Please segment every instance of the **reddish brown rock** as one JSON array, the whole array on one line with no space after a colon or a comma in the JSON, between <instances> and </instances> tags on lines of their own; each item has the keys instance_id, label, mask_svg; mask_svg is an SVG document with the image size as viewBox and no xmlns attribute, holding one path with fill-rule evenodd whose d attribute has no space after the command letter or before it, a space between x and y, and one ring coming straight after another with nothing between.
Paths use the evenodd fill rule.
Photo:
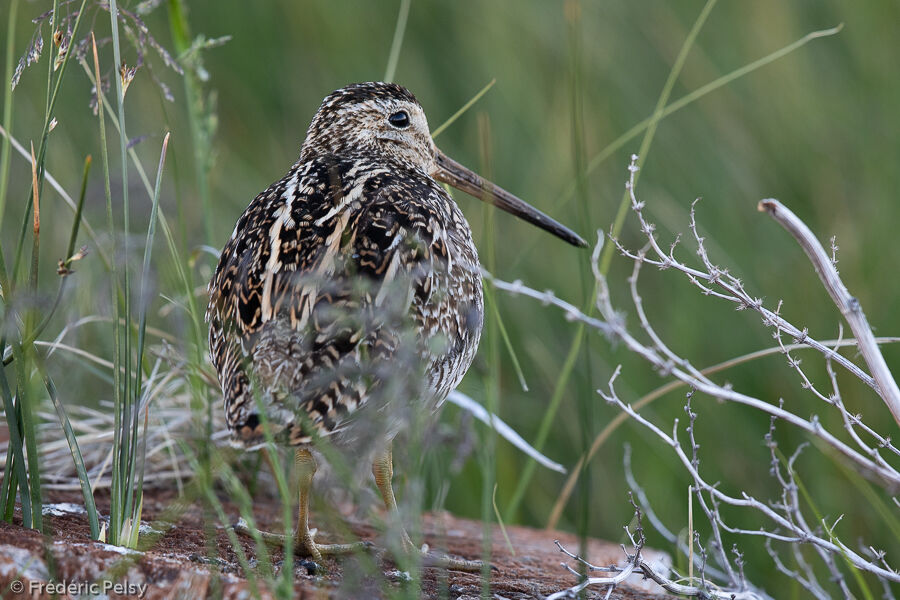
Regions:
<instances>
[{"instance_id":1,"label":"reddish brown rock","mask_svg":"<svg viewBox=\"0 0 900 600\"><path fill-rule=\"evenodd\" d=\"M188 507L179 517L177 523L142 553L91 541L86 516L78 510L77 497L66 497L73 504L59 504L44 511L49 537L22 527L19 513L13 525L0 521L0 598L50 598L57 591L60 598L76 597L64 588L47 588L46 582L95 582L100 588L76 590L107 593L110 598L139 598L140 586L146 586L145 599L223 597L227 599L252 598L254 582L247 578L238 555L221 526L215 529L214 559L210 557L201 510ZM519 527L506 528L516 556L511 554L498 527L494 529L493 541L491 591L495 598L517 599L538 598L575 584L574 576L559 565L565 557L555 548L554 538L573 550L578 546L573 535ZM402 587L404 577L389 560L377 565L379 576L352 557L342 560L326 559L319 574L309 575L302 565L295 564L295 596L301 598L380 598L386 586ZM434 548L446 548L451 554L474 560L481 557L482 524L443 513L424 516L425 539ZM478 598L481 588L480 575L427 569L422 573L422 598ZM619 545L591 539L589 557L594 564L618 564L624 559ZM254 505L255 516L262 526L278 522L281 506L264 502ZM653 589L622 585L613 593L612 598L656 598ZM148 495L145 499L145 519L152 520L170 504L170 499L155 499ZM356 537L377 542L377 534L370 525L350 519L346 522ZM253 561L257 554L253 540L239 535L240 547L247 559ZM272 597L254 562L255 585L261 598ZM645 557L666 562L668 558L660 553L645 549ZM271 550L271 559L278 570L282 556L279 549ZM115 583L133 585L131 595L123 588L110 588ZM229 515L237 515L236 507L226 504ZM321 541L336 541L323 533ZM597 589L597 597L602 597L606 590Z\"/></svg>"}]
</instances>

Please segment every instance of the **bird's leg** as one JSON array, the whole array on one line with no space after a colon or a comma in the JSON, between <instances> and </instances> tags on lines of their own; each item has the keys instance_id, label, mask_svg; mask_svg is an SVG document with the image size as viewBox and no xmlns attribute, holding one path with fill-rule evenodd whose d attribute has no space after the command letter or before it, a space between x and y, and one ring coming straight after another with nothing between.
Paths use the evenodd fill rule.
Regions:
<instances>
[{"instance_id":1,"label":"bird's leg","mask_svg":"<svg viewBox=\"0 0 900 600\"><path fill-rule=\"evenodd\" d=\"M390 518L395 519L400 526L401 536L401 542L404 552L409 553L416 552L417 548L410 538L405 528L402 524L392 486L393 467L392 462L392 451L390 443L386 450L377 454L373 462L372 469L376 485L381 495Z\"/></svg>"},{"instance_id":2,"label":"bird's leg","mask_svg":"<svg viewBox=\"0 0 900 600\"><path fill-rule=\"evenodd\" d=\"M297 449L295 457L295 464L298 474L299 496L298 517L296 535L298 542L298 551L303 550L316 561L321 560L321 553L314 541L313 536L309 529L308 517L309 513L309 499L312 483L317 467L315 459L308 449Z\"/></svg>"},{"instance_id":3,"label":"bird's leg","mask_svg":"<svg viewBox=\"0 0 900 600\"><path fill-rule=\"evenodd\" d=\"M394 518L400 527L403 550L408 554L421 553L423 560L423 566L443 568L460 571L477 572L482 570L482 561L472 561L435 554L427 551L423 552L413 543L401 521L392 485L393 470L391 445L389 444L384 452L378 453L373 462L372 469L376 485L381 495L390 518Z\"/></svg>"},{"instance_id":4,"label":"bird's leg","mask_svg":"<svg viewBox=\"0 0 900 600\"><path fill-rule=\"evenodd\" d=\"M317 544L313 538L313 533L309 528L309 501L313 478L317 469L315 458L308 449L297 449L295 457L295 466L298 472L299 494L298 519L296 533L297 544L296 552L302 556L308 556L317 561L321 561L322 555L339 555L348 554L366 549L371 545L363 542L346 544Z\"/></svg>"},{"instance_id":5,"label":"bird's leg","mask_svg":"<svg viewBox=\"0 0 900 600\"><path fill-rule=\"evenodd\" d=\"M316 544L313 538L313 532L309 528L309 502L312 483L317 467L315 459L311 452L307 449L297 449L295 457L295 467L298 473L299 497L298 520L294 537L296 541L295 552L301 556L309 557L316 561L321 561L322 555L343 555L366 550L371 547L371 543L363 542L344 544ZM284 535L263 531L259 531L260 538L271 546L282 546L286 540ZM248 535L253 535L242 518L234 528ZM267 461L272 467L271 457L266 454Z\"/></svg>"}]
</instances>

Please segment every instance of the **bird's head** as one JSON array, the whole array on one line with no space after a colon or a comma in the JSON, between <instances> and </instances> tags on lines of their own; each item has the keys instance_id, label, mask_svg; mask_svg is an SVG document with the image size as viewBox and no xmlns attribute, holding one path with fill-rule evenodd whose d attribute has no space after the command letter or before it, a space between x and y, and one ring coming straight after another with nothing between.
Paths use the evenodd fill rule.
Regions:
<instances>
[{"instance_id":1,"label":"bird's head","mask_svg":"<svg viewBox=\"0 0 900 600\"><path fill-rule=\"evenodd\" d=\"M586 242L577 234L515 196L446 156L433 142L423 108L412 93L402 86L392 83L369 82L352 84L331 93L323 101L311 123L301 150L300 162L321 154L331 154L344 157L365 156L387 159L424 172L431 177L473 195L537 226L576 246L587 246Z\"/></svg>"},{"instance_id":2,"label":"bird's head","mask_svg":"<svg viewBox=\"0 0 900 600\"><path fill-rule=\"evenodd\" d=\"M400 162L408 166L430 172L437 150L431 138L425 113L413 94L403 87L392 83L370 82L349 85L333 92L324 99L309 127L300 158L307 158L320 153L328 153L340 156L375 156Z\"/></svg>"}]
</instances>

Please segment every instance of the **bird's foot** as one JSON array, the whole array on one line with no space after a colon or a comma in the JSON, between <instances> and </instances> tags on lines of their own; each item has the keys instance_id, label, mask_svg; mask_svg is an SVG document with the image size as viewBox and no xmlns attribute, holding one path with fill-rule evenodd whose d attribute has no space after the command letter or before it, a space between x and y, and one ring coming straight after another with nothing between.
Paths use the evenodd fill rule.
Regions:
<instances>
[{"instance_id":1,"label":"bird's foot","mask_svg":"<svg viewBox=\"0 0 900 600\"><path fill-rule=\"evenodd\" d=\"M375 545L367 541L342 544L317 544L314 539L316 530L312 529L305 533L299 532L294 535L295 546L294 551L297 556L311 559L317 563L322 561L323 556L342 556L362 552L381 552ZM431 551L426 544L419 549L406 537L402 544L404 552L408 555L421 557L421 567L426 568L437 568L465 572L480 572L484 566L482 561L459 558ZM234 526L234 530L250 537L258 536L267 544L276 547L284 547L285 535L258 530L252 530L244 519L240 519ZM491 570L497 570L492 565Z\"/></svg>"},{"instance_id":2,"label":"bird's foot","mask_svg":"<svg viewBox=\"0 0 900 600\"><path fill-rule=\"evenodd\" d=\"M323 556L341 556L371 550L375 547L371 542L365 541L343 544L319 544L315 542L314 537L316 530L308 530L304 532L297 532L294 536L295 547L294 552L297 556L310 558L315 561L320 562ZM285 535L258 530L252 530L244 519L240 519L234 526L235 531L251 537L258 536L269 545L277 547L283 547L286 537Z\"/></svg>"},{"instance_id":3,"label":"bird's foot","mask_svg":"<svg viewBox=\"0 0 900 600\"><path fill-rule=\"evenodd\" d=\"M424 549L422 552L422 566L426 568L440 568L454 571L469 572L479 572L483 569L484 563L478 560L468 560L437 553ZM491 570L497 570L491 564Z\"/></svg>"},{"instance_id":4,"label":"bird's foot","mask_svg":"<svg viewBox=\"0 0 900 600\"><path fill-rule=\"evenodd\" d=\"M418 556L421 560L421 566L424 568L435 568L466 572L480 572L483 567L483 562L476 560L468 560L461 558L452 557L441 553L432 552L426 543L420 548L415 545L404 531L402 547L405 552L410 556ZM496 569L492 565L491 569Z\"/></svg>"},{"instance_id":5,"label":"bird's foot","mask_svg":"<svg viewBox=\"0 0 900 600\"><path fill-rule=\"evenodd\" d=\"M316 561L321 561L323 556L342 556L361 552L370 551L375 548L371 542L365 541L341 544L319 544L314 541L314 536L317 530L307 530L304 534L299 532L296 534L297 544L295 548L295 554L302 557L309 557Z\"/></svg>"}]
</instances>

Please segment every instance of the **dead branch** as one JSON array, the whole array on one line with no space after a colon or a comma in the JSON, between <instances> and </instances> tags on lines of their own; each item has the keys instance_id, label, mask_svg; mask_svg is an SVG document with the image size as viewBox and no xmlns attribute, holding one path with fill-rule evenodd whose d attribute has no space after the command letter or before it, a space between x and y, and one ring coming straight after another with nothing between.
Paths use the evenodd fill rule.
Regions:
<instances>
[{"instance_id":1,"label":"dead branch","mask_svg":"<svg viewBox=\"0 0 900 600\"><path fill-rule=\"evenodd\" d=\"M618 397L614 384L621 370L618 366L609 382L607 390L597 390L607 402L615 405L628 414L636 421L651 431L672 448L682 464L694 481L694 486L717 501L734 506L750 508L762 514L777 527L773 530L746 530L727 525L716 510L712 517L721 528L731 533L768 538L776 541L809 544L830 554L841 556L858 569L889 581L900 582L900 572L863 557L832 535L825 537L815 534L805 522L798 523L790 517L795 516L793 502L788 509L789 515L780 514L776 509L744 492L739 497L730 495L720 490L718 484L711 484L705 481L695 467L691 458L685 452L678 438L678 420L674 422L672 434L668 435L661 429L635 411ZM784 482L786 486L790 487L790 483Z\"/></svg>"},{"instance_id":2,"label":"dead branch","mask_svg":"<svg viewBox=\"0 0 900 600\"><path fill-rule=\"evenodd\" d=\"M735 546L727 553L723 533L764 540L777 570L798 580L815 598L829 597L802 548L810 548L843 598L851 597L845 570L874 574L889 590L888 582L900 582L900 572L887 563L885 552L861 544L857 550L842 542L835 530L842 519L808 519L803 512L798 482L795 478L795 461L808 443L803 443L787 459L778 451L774 433L776 421L792 425L841 454L861 473L893 495L900 487L900 471L894 463L900 452L888 435L881 434L848 411L838 387L834 365L839 365L884 396L884 383L838 352L842 339L825 343L812 338L807 329L796 326L782 316L780 301L774 309L766 307L762 299L749 294L742 281L714 263L708 255L692 206L690 224L701 265L690 266L676 257L678 238L664 251L656 237L655 226L647 220L633 187L637 165L633 156L626 188L647 244L639 250L629 250L612 238L621 253L635 264L628 282L637 319L637 334L626 326L624 315L613 307L609 286L596 262L604 239L601 232L592 259L597 286L596 306L599 316L590 315L549 291L539 292L518 282L502 282L485 272L485 279L506 292L528 296L561 309L569 320L582 322L647 361L662 377L673 377L691 388L686 406L688 442L681 445L676 418L669 435L619 397L613 384L620 370L614 372L606 389L598 391L604 399L661 439L675 454L692 479L691 493L712 528L708 552L697 536L693 542L699 549L700 586L685 585L674 574L660 575L640 562L637 543L623 566L597 568L560 547L568 555L590 569L604 571L607 576L587 578L550 598L570 597L589 586L604 586L608 596L627 574L651 578L670 592L707 598L732 597L765 597L765 593L744 579L742 552ZM682 273L700 292L732 303L738 308L755 312L772 332L791 369L799 375L801 387L809 391L830 410L837 410L850 440L845 441L826 428L815 413L807 418L785 408L784 400L758 398L737 391L729 384L717 382L667 345L654 328L644 308L638 285L641 268L645 264ZM781 497L770 502L760 501L745 491L729 492L727 483L709 483L701 473L698 442L694 439L694 425L697 415L690 404L694 391L725 401L746 405L770 415L771 425L765 440L771 454L770 471L781 488ZM831 390L817 388L791 352L800 344L816 350L824 357ZM762 519L764 525L753 530L725 522L719 506L735 506ZM871 344L876 343L855 300L844 289L851 313L842 312L849 322L865 323L865 331L853 331L861 341L866 336ZM679 548L688 548L650 513L652 523ZM789 568L777 553L775 543L785 544L794 564ZM631 476L630 482L644 510L649 510L647 499ZM819 257L837 278L832 262L819 245ZM707 557L718 567L707 570ZM709 575L723 584L706 583Z\"/></svg>"},{"instance_id":3,"label":"dead branch","mask_svg":"<svg viewBox=\"0 0 900 600\"><path fill-rule=\"evenodd\" d=\"M630 577L637 576L652 580L668 592L683 596L700 598L706 600L762 600L768 597L746 587L739 589L723 588L711 585L702 579L698 585L678 583L685 578L677 577L673 579L659 572L641 557L641 551L645 543L642 527L642 510L631 499L637 525L633 533L627 526L625 530L634 551L630 553L623 544L622 548L626 558L626 564L622 566L597 566L568 550L558 541L554 541L559 550L571 559L584 566L589 572L605 572L611 575L599 577L586 577L578 584L550 595L545 600L558 600L578 597L579 593L589 587L607 586L607 599L616 587ZM563 563L563 567L577 576L578 572Z\"/></svg>"},{"instance_id":4,"label":"dead branch","mask_svg":"<svg viewBox=\"0 0 900 600\"><path fill-rule=\"evenodd\" d=\"M850 326L862 355L871 372L876 384L876 390L887 405L899 425L900 423L900 389L884 359L858 300L850 294L840 277L833 262L809 227L794 213L776 199L764 199L758 205L758 210L766 212L790 233L808 256L824 286L835 304Z\"/></svg>"}]
</instances>

